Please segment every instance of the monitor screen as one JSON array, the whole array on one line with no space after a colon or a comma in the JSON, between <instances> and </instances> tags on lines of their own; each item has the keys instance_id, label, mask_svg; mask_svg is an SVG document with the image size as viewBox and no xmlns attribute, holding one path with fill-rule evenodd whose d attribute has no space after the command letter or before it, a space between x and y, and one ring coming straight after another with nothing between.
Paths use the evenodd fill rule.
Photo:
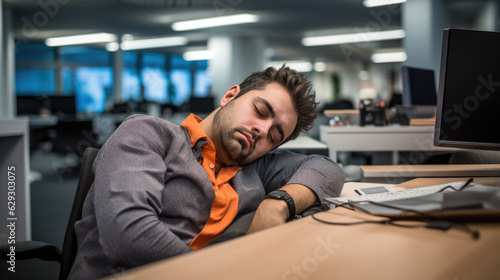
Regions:
<instances>
[{"instance_id":1,"label":"monitor screen","mask_svg":"<svg viewBox=\"0 0 500 280\"><path fill-rule=\"evenodd\" d=\"M16 97L17 103L16 101L17 109L17 115L39 115L41 109L43 108L47 108L46 104L44 101L45 98L42 96L18 96Z\"/></svg>"},{"instance_id":2,"label":"monitor screen","mask_svg":"<svg viewBox=\"0 0 500 280\"><path fill-rule=\"evenodd\" d=\"M403 88L403 105L436 105L437 101L435 74L433 70L411 67L407 66L402 66Z\"/></svg>"},{"instance_id":3,"label":"monitor screen","mask_svg":"<svg viewBox=\"0 0 500 280\"><path fill-rule=\"evenodd\" d=\"M498 127L500 123L500 33L494 32L462 30L458 29L444 29L440 73L434 142L435 145L465 148L500 150L500 133Z\"/></svg>"},{"instance_id":4,"label":"monitor screen","mask_svg":"<svg viewBox=\"0 0 500 280\"><path fill-rule=\"evenodd\" d=\"M76 114L76 99L74 95L62 96L64 95L59 95L57 96L49 96L50 104L51 106L51 110L53 114L61 113L68 114Z\"/></svg>"}]
</instances>

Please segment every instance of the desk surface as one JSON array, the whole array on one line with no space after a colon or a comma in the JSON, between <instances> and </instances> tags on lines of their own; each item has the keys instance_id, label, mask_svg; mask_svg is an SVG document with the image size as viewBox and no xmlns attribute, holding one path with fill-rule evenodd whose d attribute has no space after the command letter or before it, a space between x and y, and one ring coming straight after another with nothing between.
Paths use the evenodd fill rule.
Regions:
<instances>
[{"instance_id":1,"label":"desk surface","mask_svg":"<svg viewBox=\"0 0 500 280\"><path fill-rule=\"evenodd\" d=\"M197 252L162 261L114 275L108 279L282 279L496 279L500 273L500 223L470 223L470 227L481 232L480 240L473 240L470 235L455 229L444 231L421 228L413 229L377 224L365 224L353 226L340 226L323 224L309 217L203 249ZM381 219L370 215L345 209L335 209L318 214L319 218L329 221L340 222ZM399 186L406 187L420 184L417 179ZM349 184L349 188L364 186L364 184ZM445 178L444 180L454 180L454 178ZM500 181L500 177L491 179Z\"/></svg>"}]
</instances>

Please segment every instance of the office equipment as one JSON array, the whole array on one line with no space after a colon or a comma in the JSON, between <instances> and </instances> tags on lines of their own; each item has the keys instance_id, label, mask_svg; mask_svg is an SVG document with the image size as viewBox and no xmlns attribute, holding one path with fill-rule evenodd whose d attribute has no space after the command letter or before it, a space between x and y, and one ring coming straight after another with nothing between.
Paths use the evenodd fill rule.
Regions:
<instances>
[{"instance_id":1,"label":"office equipment","mask_svg":"<svg viewBox=\"0 0 500 280\"><path fill-rule=\"evenodd\" d=\"M54 245L42 242L34 241L24 241L16 242L16 261L20 261L26 259L38 258L49 261L57 261L61 263L59 279L63 280L67 278L76 256L77 248L77 243L76 236L74 232L74 226L75 222L81 219L83 205L88 192L94 180L94 174L92 170L92 166L99 150L94 148L87 148L83 155L81 172L68 224L65 235L62 251ZM0 248L0 258L5 260L8 256L7 255L10 251L10 245L4 243Z\"/></svg>"},{"instance_id":2,"label":"office equipment","mask_svg":"<svg viewBox=\"0 0 500 280\"><path fill-rule=\"evenodd\" d=\"M451 183L448 183L430 186L426 186L422 187L389 192L378 193L347 197L335 197L327 198L328 201L337 206L343 205L347 203L354 202L363 202L367 201L380 202L384 202L394 200L409 198L418 197L439 192L449 187L450 186L456 189L460 188L466 182L455 182Z\"/></svg>"},{"instance_id":3,"label":"office equipment","mask_svg":"<svg viewBox=\"0 0 500 280\"><path fill-rule=\"evenodd\" d=\"M436 105L396 105L396 114L398 122L402 125L411 125L412 120L418 120L425 119L434 118L436 109Z\"/></svg>"},{"instance_id":4,"label":"office equipment","mask_svg":"<svg viewBox=\"0 0 500 280\"><path fill-rule=\"evenodd\" d=\"M403 105L436 105L437 99L435 78L435 74L433 70L406 66L402 66L403 88Z\"/></svg>"},{"instance_id":5,"label":"office equipment","mask_svg":"<svg viewBox=\"0 0 500 280\"><path fill-rule=\"evenodd\" d=\"M188 254L112 275L106 279L122 280L129 279L164 279L166 275L173 279L200 279L210 275L217 275L217 279L299 279L419 279L496 279L500 273L500 267L496 260L500 259L500 245L500 223L469 223L470 227L480 232L480 239L472 240L470 235L456 229L451 229L445 232L438 230L422 228L413 229L379 224L365 224L357 226L341 226L329 225L305 218ZM384 218L342 208L338 208L314 215L326 221L339 222L382 221ZM413 180L400 186L423 185L419 180ZM367 185L362 183L358 185L350 184L353 189ZM267 269L254 269L257 267L264 267ZM484 181L475 179L479 184ZM360 263L364 269L358 269Z\"/></svg>"},{"instance_id":6,"label":"office equipment","mask_svg":"<svg viewBox=\"0 0 500 280\"><path fill-rule=\"evenodd\" d=\"M360 195L365 195L379 193L389 192L389 190L383 186L379 186L375 187L371 187L365 188L355 189L355 192L359 194Z\"/></svg>"},{"instance_id":7,"label":"office equipment","mask_svg":"<svg viewBox=\"0 0 500 280\"><path fill-rule=\"evenodd\" d=\"M56 96L53 95L49 96L49 97L51 113L56 114L60 113L72 115L76 114L76 97L73 95L58 95Z\"/></svg>"},{"instance_id":8,"label":"office equipment","mask_svg":"<svg viewBox=\"0 0 500 280\"><path fill-rule=\"evenodd\" d=\"M500 33L496 32L474 31L455 29L445 29L443 33L443 39L436 119L434 143L438 146L458 147L480 149L500 150L500 134L497 130L497 125L500 121L500 51Z\"/></svg>"},{"instance_id":9,"label":"office equipment","mask_svg":"<svg viewBox=\"0 0 500 280\"><path fill-rule=\"evenodd\" d=\"M211 113L215 108L215 101L214 97L192 97L189 99L190 111L190 112L197 113Z\"/></svg>"},{"instance_id":10,"label":"office equipment","mask_svg":"<svg viewBox=\"0 0 500 280\"><path fill-rule=\"evenodd\" d=\"M50 105L47 97L41 96L17 96L16 98L17 114L18 116L25 115L39 115L41 110L41 109L46 108L44 109L49 109Z\"/></svg>"},{"instance_id":11,"label":"office equipment","mask_svg":"<svg viewBox=\"0 0 500 280\"><path fill-rule=\"evenodd\" d=\"M465 183L461 182L425 187L425 191L420 188L394 192L392 199L388 192L385 196L379 195L368 195L364 197L348 198L348 205L354 209L359 210L375 215L398 218L413 217L432 219L459 219L463 220L467 219L490 218L499 220L500 216L500 188L482 185L473 185L458 192Z\"/></svg>"}]
</instances>

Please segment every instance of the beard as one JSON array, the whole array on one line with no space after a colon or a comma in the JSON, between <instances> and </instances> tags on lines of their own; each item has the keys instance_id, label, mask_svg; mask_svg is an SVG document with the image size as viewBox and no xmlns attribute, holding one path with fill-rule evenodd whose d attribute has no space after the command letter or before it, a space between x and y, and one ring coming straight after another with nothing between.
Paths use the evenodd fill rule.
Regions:
<instances>
[{"instance_id":1,"label":"beard","mask_svg":"<svg viewBox=\"0 0 500 280\"><path fill-rule=\"evenodd\" d=\"M255 148L255 144L249 148L243 134L252 135L251 131L243 127L235 126L234 121L231 117L232 102L230 102L223 107L214 115L213 127L216 137L213 141L216 148L217 158L223 163L227 165L245 165L250 163L253 161L251 155Z\"/></svg>"}]
</instances>

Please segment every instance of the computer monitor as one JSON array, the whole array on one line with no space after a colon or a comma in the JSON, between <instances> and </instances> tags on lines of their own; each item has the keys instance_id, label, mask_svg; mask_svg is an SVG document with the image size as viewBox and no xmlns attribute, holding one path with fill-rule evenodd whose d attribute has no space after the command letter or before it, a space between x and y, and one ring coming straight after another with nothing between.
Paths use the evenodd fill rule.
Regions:
<instances>
[{"instance_id":1,"label":"computer monitor","mask_svg":"<svg viewBox=\"0 0 500 280\"><path fill-rule=\"evenodd\" d=\"M60 113L73 115L71 114L76 114L76 99L74 95L62 96L64 95L60 95L56 96L49 96L50 103L51 107L51 112L54 114Z\"/></svg>"},{"instance_id":2,"label":"computer monitor","mask_svg":"<svg viewBox=\"0 0 500 280\"><path fill-rule=\"evenodd\" d=\"M209 97L191 97L189 101L190 109L191 112L196 113L211 113L215 108L215 98L211 96L207 96Z\"/></svg>"},{"instance_id":3,"label":"computer monitor","mask_svg":"<svg viewBox=\"0 0 500 280\"><path fill-rule=\"evenodd\" d=\"M41 109L47 107L46 105L45 98L42 96L17 96L16 98L17 110L17 115L39 115Z\"/></svg>"},{"instance_id":4,"label":"computer monitor","mask_svg":"<svg viewBox=\"0 0 500 280\"><path fill-rule=\"evenodd\" d=\"M444 29L443 40L436 117L434 144L438 146L496 150L500 150L500 133L498 127L500 123L500 33L495 32L475 31L456 29Z\"/></svg>"},{"instance_id":5,"label":"computer monitor","mask_svg":"<svg viewBox=\"0 0 500 280\"><path fill-rule=\"evenodd\" d=\"M403 92L403 105L436 105L437 101L436 85L435 78L435 74L434 70L425 69L406 66L402 66Z\"/></svg>"}]
</instances>

